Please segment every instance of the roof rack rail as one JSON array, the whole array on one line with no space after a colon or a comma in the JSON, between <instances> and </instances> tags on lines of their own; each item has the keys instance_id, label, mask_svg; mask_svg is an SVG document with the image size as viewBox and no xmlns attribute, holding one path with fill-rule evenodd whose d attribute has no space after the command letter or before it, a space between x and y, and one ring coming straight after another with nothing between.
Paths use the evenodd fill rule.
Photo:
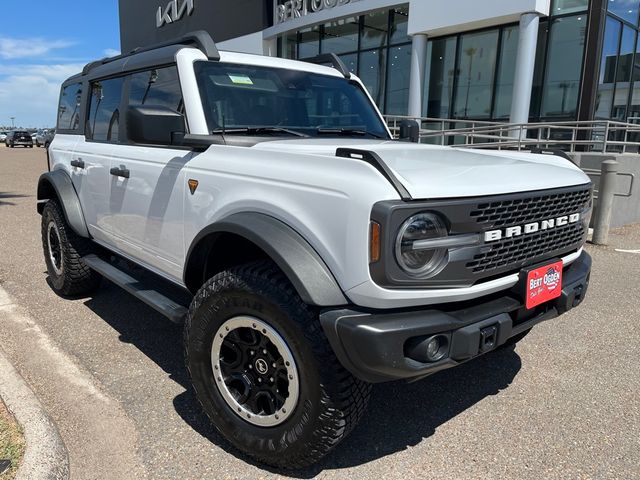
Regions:
<instances>
[{"instance_id":1,"label":"roof rack rail","mask_svg":"<svg viewBox=\"0 0 640 480\"><path fill-rule=\"evenodd\" d=\"M189 33L181 37L171 40L144 47L139 47L130 51L130 52L113 57L109 57L89 63L83 69L82 74L85 75L95 68L102 65L106 64L137 54L170 46L183 44L188 45L193 44L199 49L211 60L217 61L220 60L220 55L215 43L208 32L202 30Z\"/></svg>"},{"instance_id":2,"label":"roof rack rail","mask_svg":"<svg viewBox=\"0 0 640 480\"><path fill-rule=\"evenodd\" d=\"M313 57L305 59L300 60L305 62L322 65L328 65L337 70L346 78L349 79L351 76L351 74L342 60L334 53L327 53Z\"/></svg>"}]
</instances>

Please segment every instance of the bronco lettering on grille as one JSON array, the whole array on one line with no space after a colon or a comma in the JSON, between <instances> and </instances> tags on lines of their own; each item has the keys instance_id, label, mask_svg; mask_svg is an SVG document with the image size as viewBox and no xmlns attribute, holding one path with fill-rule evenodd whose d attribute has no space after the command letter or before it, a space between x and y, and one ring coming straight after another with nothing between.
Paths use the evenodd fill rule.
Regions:
<instances>
[{"instance_id":1,"label":"bronco lettering on grille","mask_svg":"<svg viewBox=\"0 0 640 480\"><path fill-rule=\"evenodd\" d=\"M499 230L486 231L484 237L486 243L498 241L504 238L512 238L536 233L542 231L550 230L571 224L578 223L581 219L582 215L579 213L568 215L552 219L545 220L540 222L535 222L527 224L523 226L514 226Z\"/></svg>"}]
</instances>

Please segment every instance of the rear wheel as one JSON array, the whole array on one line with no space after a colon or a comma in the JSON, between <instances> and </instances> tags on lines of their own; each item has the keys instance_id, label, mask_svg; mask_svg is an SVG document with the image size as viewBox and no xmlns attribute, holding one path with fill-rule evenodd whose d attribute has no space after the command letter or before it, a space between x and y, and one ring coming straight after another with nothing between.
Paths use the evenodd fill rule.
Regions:
<instances>
[{"instance_id":1,"label":"rear wheel","mask_svg":"<svg viewBox=\"0 0 640 480\"><path fill-rule=\"evenodd\" d=\"M281 468L302 468L318 461L337 445L356 425L366 408L371 386L355 378L341 366L330 347L317 318L317 313L303 302L279 269L269 262L260 262L230 269L217 275L207 282L194 297L185 326L185 345L188 368L199 400L215 427L237 448L263 463Z\"/></svg>"},{"instance_id":2,"label":"rear wheel","mask_svg":"<svg viewBox=\"0 0 640 480\"><path fill-rule=\"evenodd\" d=\"M42 216L42 239L44 255L51 284L57 293L66 296L74 296L86 294L95 290L100 284L101 276L87 266L82 260L82 256L89 254L93 249L91 241L76 234L68 225L60 206L56 201L50 200L45 205Z\"/></svg>"}]
</instances>

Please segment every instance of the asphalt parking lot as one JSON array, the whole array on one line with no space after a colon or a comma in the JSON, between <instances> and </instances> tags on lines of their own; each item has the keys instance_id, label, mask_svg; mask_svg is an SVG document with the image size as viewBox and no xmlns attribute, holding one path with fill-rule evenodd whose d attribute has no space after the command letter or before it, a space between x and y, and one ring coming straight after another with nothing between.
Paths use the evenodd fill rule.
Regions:
<instances>
[{"instance_id":1,"label":"asphalt parking lot","mask_svg":"<svg viewBox=\"0 0 640 480\"><path fill-rule=\"evenodd\" d=\"M30 385L55 422L68 451L72 479L170 479L339 478L362 479L416 478L491 479L640 479L640 260L640 224L613 232L611 247L587 247L595 260L590 292L584 304L560 319L540 325L513 351L495 352L476 361L413 384L398 383L374 386L369 412L354 433L323 463L304 472L275 472L251 463L224 444L201 412L189 385L182 358L181 329L106 281L94 297L72 300L59 299L48 287L40 240L40 219L35 210L37 177L47 168L43 149L7 149L0 145L0 285L14 301L16 315L0 317L0 347Z\"/></svg>"}]
</instances>

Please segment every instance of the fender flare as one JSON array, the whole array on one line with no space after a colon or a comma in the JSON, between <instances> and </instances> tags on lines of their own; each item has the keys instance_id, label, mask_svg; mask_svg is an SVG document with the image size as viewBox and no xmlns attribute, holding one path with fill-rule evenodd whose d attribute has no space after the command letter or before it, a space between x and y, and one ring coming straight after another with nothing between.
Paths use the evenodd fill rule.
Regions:
<instances>
[{"instance_id":1,"label":"fender flare","mask_svg":"<svg viewBox=\"0 0 640 480\"><path fill-rule=\"evenodd\" d=\"M250 241L265 252L279 267L290 281L304 302L310 305L326 307L346 305L350 303L346 298L331 272L320 256L303 237L290 227L279 220L264 214L249 212L234 214L221 221L207 227L198 234L191 244L185 262L184 280L186 285L189 271L199 260L198 255L194 255L201 241L213 234L228 233L240 236Z\"/></svg>"},{"instance_id":2,"label":"fender flare","mask_svg":"<svg viewBox=\"0 0 640 480\"><path fill-rule=\"evenodd\" d=\"M41 175L38 182L37 195L38 202L37 207L38 213L42 214L46 200L50 200L56 196L62 208L65 218L67 222L74 232L83 237L90 238L90 235L83 214L79 198L71 179L65 171L60 169L51 172L47 172Z\"/></svg>"}]
</instances>

